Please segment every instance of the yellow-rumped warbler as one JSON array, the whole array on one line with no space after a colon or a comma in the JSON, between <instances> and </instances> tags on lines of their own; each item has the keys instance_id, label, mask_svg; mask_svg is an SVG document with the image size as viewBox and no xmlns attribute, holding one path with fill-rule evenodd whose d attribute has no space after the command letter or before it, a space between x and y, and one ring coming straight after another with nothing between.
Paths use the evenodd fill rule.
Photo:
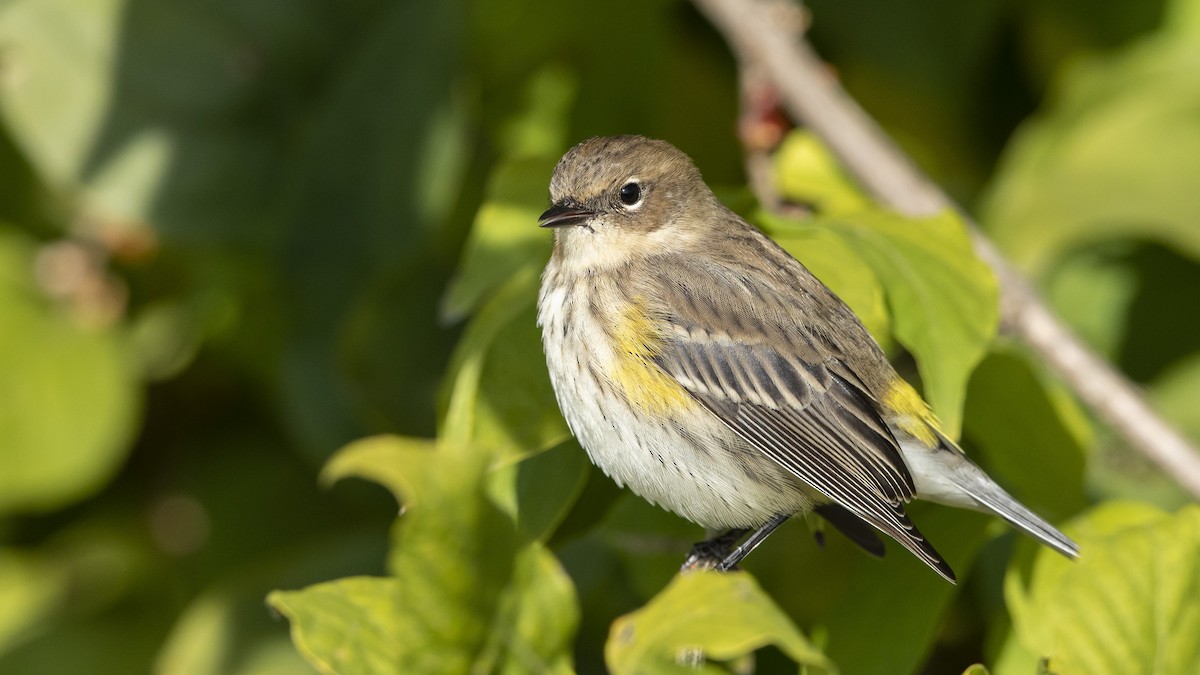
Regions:
<instances>
[{"instance_id":1,"label":"yellow-rumped warbler","mask_svg":"<svg viewBox=\"0 0 1200 675\"><path fill-rule=\"evenodd\" d=\"M540 226L554 228L554 252L543 274L537 315L554 392L570 428L598 468L640 496L705 527L731 531L695 548L687 564L732 568L789 516L813 510L868 551L882 556L884 546L868 524L889 535L953 583L954 572L908 518L903 504L917 498L994 514L1067 556L1077 557L1076 544L1004 491L943 435L926 403L896 372L854 313L792 256L716 200L689 157L668 143L636 136L590 138L568 151L556 166L550 184L551 207L540 216Z\"/></svg>"}]
</instances>

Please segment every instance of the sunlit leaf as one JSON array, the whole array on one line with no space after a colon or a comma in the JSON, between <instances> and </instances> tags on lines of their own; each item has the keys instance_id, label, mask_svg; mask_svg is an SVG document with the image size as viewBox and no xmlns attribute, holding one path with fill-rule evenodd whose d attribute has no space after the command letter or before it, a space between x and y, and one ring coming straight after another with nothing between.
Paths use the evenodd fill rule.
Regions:
<instances>
[{"instance_id":1,"label":"sunlit leaf","mask_svg":"<svg viewBox=\"0 0 1200 675\"><path fill-rule=\"evenodd\" d=\"M530 79L526 88L523 110L502 124L499 140L503 154L508 158L529 157L551 157L562 153L568 145L569 113L577 92L577 79L572 71L562 64L543 65Z\"/></svg>"},{"instance_id":2,"label":"sunlit leaf","mask_svg":"<svg viewBox=\"0 0 1200 675\"><path fill-rule=\"evenodd\" d=\"M0 548L0 653L4 652L34 628L62 601L65 588L64 570L45 559L14 549Z\"/></svg>"},{"instance_id":3,"label":"sunlit leaf","mask_svg":"<svg viewBox=\"0 0 1200 675\"><path fill-rule=\"evenodd\" d=\"M1194 637L1200 633L1200 508L1191 504L1172 515L1135 502L1107 502L1080 518L1066 531L1080 544L1081 558L1072 562L1044 548L1036 552L1031 570L1019 564L1010 568L1004 588L1013 620L1012 640L1019 641L1026 651L1048 659L1050 670L1061 675L1151 672L1167 675L1193 673L1200 669L1200 643ZM1030 665L1009 661L1004 672L1021 672Z\"/></svg>"},{"instance_id":4,"label":"sunlit leaf","mask_svg":"<svg viewBox=\"0 0 1200 675\"><path fill-rule=\"evenodd\" d=\"M111 329L80 326L63 312L57 311L33 288L33 252L30 243L0 231L0 327L0 410L0 513L16 510L43 510L62 506L95 491L111 477L126 456L139 414L138 384L123 352L119 336Z\"/></svg>"},{"instance_id":5,"label":"sunlit leaf","mask_svg":"<svg viewBox=\"0 0 1200 675\"><path fill-rule=\"evenodd\" d=\"M570 581L537 543L520 547L518 532L511 518L489 500L485 483L489 453L459 446L392 437L379 437L354 443L336 456L324 472L328 480L358 475L384 484L405 507L396 525L389 567L393 577L343 579L297 591L273 593L269 601L291 619L294 641L309 661L327 672L491 672L561 671L569 662L575 610Z\"/></svg>"},{"instance_id":6,"label":"sunlit leaf","mask_svg":"<svg viewBox=\"0 0 1200 675\"><path fill-rule=\"evenodd\" d=\"M428 660L437 652L451 671L466 669L471 654L486 642L491 617L496 611L501 593L512 577L517 538L513 522L487 499L484 483L486 455L461 447L393 437L382 437L356 442L339 453L328 465L324 476L333 480L356 474L387 486L404 506L404 513L396 524L389 567L395 579L369 581L389 598L384 607L365 606L368 612L379 616L388 632L398 637L387 653L401 672L428 672Z\"/></svg>"},{"instance_id":7,"label":"sunlit leaf","mask_svg":"<svg viewBox=\"0 0 1200 675\"><path fill-rule=\"evenodd\" d=\"M0 42L6 45L7 68L16 70L17 75L4 78L0 107L16 138L41 174L55 183L69 183L81 173L111 95L111 77L117 50L117 27L125 0L109 0L84 3L71 0L18 0L0 5Z\"/></svg>"},{"instance_id":8,"label":"sunlit leaf","mask_svg":"<svg viewBox=\"0 0 1200 675\"><path fill-rule=\"evenodd\" d=\"M444 657L413 649L412 641L422 633L399 609L405 606L399 582L392 578L353 577L308 587L300 591L277 591L268 596L268 603L291 622L293 643L310 663L323 673L331 674L400 672L401 667L410 672L433 672L436 666L464 666L452 656ZM445 644L430 643L429 647L446 648Z\"/></svg>"},{"instance_id":9,"label":"sunlit leaf","mask_svg":"<svg viewBox=\"0 0 1200 675\"><path fill-rule=\"evenodd\" d=\"M796 130L787 136L775 154L773 172L777 189L783 198L811 206L820 214L831 215L861 211L869 207L869 202L857 187L844 173L828 149L810 131Z\"/></svg>"},{"instance_id":10,"label":"sunlit leaf","mask_svg":"<svg viewBox=\"0 0 1200 675\"><path fill-rule=\"evenodd\" d=\"M749 575L742 573L697 572L680 575L642 609L620 618L613 624L606 650L606 660L613 674L648 673L725 672L717 663L738 660L765 646L774 645L796 662L822 671L835 672L835 668L799 631Z\"/></svg>"},{"instance_id":11,"label":"sunlit leaf","mask_svg":"<svg viewBox=\"0 0 1200 675\"><path fill-rule=\"evenodd\" d=\"M548 257L552 238L551 234L537 227L537 217L548 205L548 185L555 163L567 146L566 123L576 89L573 75L562 66L548 65L541 68L527 83L522 109L503 124L500 136L504 158L491 173L485 195L465 244L458 270L443 299L443 315L452 319L461 318L476 307L481 300L522 267L543 264Z\"/></svg>"},{"instance_id":12,"label":"sunlit leaf","mask_svg":"<svg viewBox=\"0 0 1200 675\"><path fill-rule=\"evenodd\" d=\"M823 547L817 544L811 531L818 518L793 518L742 563L793 621L811 629L808 633L843 673L916 673L935 647L950 607L963 585L973 583L968 576L984 542L999 523L980 514L932 504L915 503L907 507L915 523L957 572L961 586L951 585L893 541L886 540L887 554L882 560L867 555L833 528L825 527ZM626 562L617 579L621 582L636 575L640 592L656 593L676 571L691 542L699 539L700 531L684 532L682 520L652 507L634 510L610 538ZM613 589L614 581L601 588ZM628 501L641 502L630 495Z\"/></svg>"},{"instance_id":13,"label":"sunlit leaf","mask_svg":"<svg viewBox=\"0 0 1200 675\"><path fill-rule=\"evenodd\" d=\"M536 324L536 314L532 305L527 305L508 325L498 332L488 351L480 377L479 394L476 404L474 436L475 442L509 453L526 454L547 449L567 438L569 433L553 393L542 347L540 330Z\"/></svg>"},{"instance_id":14,"label":"sunlit leaf","mask_svg":"<svg viewBox=\"0 0 1200 675\"><path fill-rule=\"evenodd\" d=\"M275 591L267 601L291 621L293 641L308 661L323 673L362 674L470 672L527 673L570 673L571 640L577 620L571 583L552 556L539 547L526 548L518 559L512 583L497 600L494 615L462 616L452 607L414 608L412 592L404 587L422 583L418 579L355 577L314 585L300 591ZM460 622L489 629L468 640Z\"/></svg>"},{"instance_id":15,"label":"sunlit leaf","mask_svg":"<svg viewBox=\"0 0 1200 675\"><path fill-rule=\"evenodd\" d=\"M1185 38L1194 38L1200 35L1200 4L1194 0L1176 0L1168 3L1167 12L1167 17L1165 22L1167 30L1176 35Z\"/></svg>"},{"instance_id":16,"label":"sunlit leaf","mask_svg":"<svg viewBox=\"0 0 1200 675\"><path fill-rule=\"evenodd\" d=\"M228 592L206 594L189 606L167 640L155 664L157 672L185 672L197 675L266 675L300 671L305 668L305 662L285 635L253 633L243 629L236 633L226 630L231 625L244 626L255 617L246 611L252 607L261 615L262 595L255 596L253 606L245 599Z\"/></svg>"},{"instance_id":17,"label":"sunlit leaf","mask_svg":"<svg viewBox=\"0 0 1200 675\"><path fill-rule=\"evenodd\" d=\"M1165 417L1196 442L1200 442L1200 416L1196 416L1196 401L1200 399L1200 354L1196 354L1176 365L1155 383L1151 391L1151 397L1156 407Z\"/></svg>"},{"instance_id":18,"label":"sunlit leaf","mask_svg":"<svg viewBox=\"0 0 1200 675\"><path fill-rule=\"evenodd\" d=\"M1042 274L1053 260L1072 247L1114 237L1155 238L1194 257L1200 257L1200 200L1195 199L1193 176L1200 173L1200 78L1196 77L1200 45L1186 30L1168 31L1114 54L1081 60L1069 67L1047 112L1025 124L1008 149L982 211L982 218L999 244L1022 266ZM1196 4L1187 0L1175 4L1185 8ZM1178 11L1179 21L1186 21L1187 11Z\"/></svg>"},{"instance_id":19,"label":"sunlit leaf","mask_svg":"<svg viewBox=\"0 0 1200 675\"><path fill-rule=\"evenodd\" d=\"M536 266L539 270L548 258L552 242L551 233L537 226L537 218L548 205L548 188L550 176L558 157L545 156L511 160L499 166L491 176L485 200L478 211L465 247L459 270L451 284L443 304L443 312L450 318L460 318L476 307L485 295L495 290L522 267Z\"/></svg>"}]
</instances>

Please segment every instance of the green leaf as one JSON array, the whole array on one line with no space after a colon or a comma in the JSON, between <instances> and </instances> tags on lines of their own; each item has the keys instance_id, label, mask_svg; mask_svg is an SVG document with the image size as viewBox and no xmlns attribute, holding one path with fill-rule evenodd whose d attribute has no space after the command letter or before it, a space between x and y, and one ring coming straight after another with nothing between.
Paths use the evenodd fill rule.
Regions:
<instances>
[{"instance_id":1,"label":"green leaf","mask_svg":"<svg viewBox=\"0 0 1200 675\"><path fill-rule=\"evenodd\" d=\"M405 606L400 582L389 578L353 577L308 587L300 591L274 591L268 597L268 603L290 621L293 643L305 658L322 673L345 675L357 673L432 672L432 666L442 659L431 652L436 648L447 648L445 644L431 643L428 651L416 650L411 642L421 631L414 620L398 610ZM464 666L449 655L443 663Z\"/></svg>"},{"instance_id":2,"label":"green leaf","mask_svg":"<svg viewBox=\"0 0 1200 675\"><path fill-rule=\"evenodd\" d=\"M497 600L495 615L463 616L446 607L414 607L411 586L426 583L419 579L353 577L320 584L298 591L275 591L268 596L268 603L291 621L293 642L309 663L322 672L342 675L361 674L477 672L520 673L571 673L571 643L578 620L571 583L553 556L538 546L525 549L517 562L513 582ZM476 624L489 628L489 632L467 639L461 623Z\"/></svg>"},{"instance_id":3,"label":"green leaf","mask_svg":"<svg viewBox=\"0 0 1200 675\"><path fill-rule=\"evenodd\" d=\"M998 522L981 514L927 503L912 503L907 510L926 537L958 573L960 584L956 588L890 539L886 540L887 554L882 560L871 557L831 527L824 528L824 546L817 546L811 531L817 520L796 518L785 524L744 562L745 569L753 574L793 621L809 628L808 633L841 672L883 675L918 672L944 635L944 628L961 588L976 583L970 576L981 548ZM600 593L615 594L615 586L651 566L659 567L656 590L676 569L698 533L680 535L654 523L647 506L640 530L629 524L616 542L634 550L626 567ZM581 594L585 591L584 581L579 582Z\"/></svg>"},{"instance_id":4,"label":"green leaf","mask_svg":"<svg viewBox=\"0 0 1200 675\"><path fill-rule=\"evenodd\" d=\"M1110 360L1116 362L1130 331L1129 313L1140 289L1137 269L1128 260L1097 247L1074 250L1058 259L1054 268L1041 282L1041 290L1056 312L1087 344Z\"/></svg>"},{"instance_id":5,"label":"green leaf","mask_svg":"<svg viewBox=\"0 0 1200 675\"><path fill-rule=\"evenodd\" d=\"M0 107L14 135L41 175L56 183L70 183L82 170L110 96L111 76L116 60L119 21L125 5L124 0L98 0L91 2L68 0L17 0L0 5L0 43L4 43L10 60L7 67L19 71L22 76L4 78Z\"/></svg>"},{"instance_id":6,"label":"green leaf","mask_svg":"<svg viewBox=\"0 0 1200 675\"><path fill-rule=\"evenodd\" d=\"M508 454L520 456L550 448L569 437L569 431L559 409L550 381L541 342L541 333L536 323L536 308L530 303L499 331L489 348L480 377L479 391L474 418L473 441Z\"/></svg>"},{"instance_id":7,"label":"green leaf","mask_svg":"<svg viewBox=\"0 0 1200 675\"><path fill-rule=\"evenodd\" d=\"M287 157L295 162L282 177L282 300L291 318L280 386L286 419L311 455L324 459L331 449L379 428L432 430L433 396L454 336L433 329L437 314L435 293L449 274L449 261L440 250L442 231L456 204L467 157L468 101L454 90L461 71L462 2L387 3L369 7L346 7L345 16L360 20L345 43L324 59L337 66L315 83L323 89ZM340 10L322 18L334 28L345 18ZM365 419L362 400L375 403L374 417ZM313 35L326 34L321 24L312 27Z\"/></svg>"},{"instance_id":8,"label":"green leaf","mask_svg":"<svg viewBox=\"0 0 1200 675\"><path fill-rule=\"evenodd\" d=\"M584 451L575 439L568 439L548 451L523 459L514 468L516 474L515 479L516 515L518 528L524 536L544 542L548 540L573 506L587 483L591 466Z\"/></svg>"},{"instance_id":9,"label":"green leaf","mask_svg":"<svg viewBox=\"0 0 1200 675\"><path fill-rule=\"evenodd\" d=\"M460 599L465 602L476 592L485 590L486 582L506 579L511 572L511 559L515 554L516 532L512 521L486 498L485 480L489 454L470 447L436 443L430 440L380 436L351 443L331 460L321 475L325 481L335 481L350 476L364 477L387 487L403 506L403 515L397 522L397 533L404 542L394 541L389 568L397 577L412 572L432 587L439 578L446 582L446 591L462 584ZM488 565L485 558L494 558L498 565Z\"/></svg>"},{"instance_id":10,"label":"green leaf","mask_svg":"<svg viewBox=\"0 0 1200 675\"><path fill-rule=\"evenodd\" d=\"M1200 37L1200 3L1195 0L1175 0L1168 3L1166 18L1164 22L1166 29L1183 38L1193 38Z\"/></svg>"},{"instance_id":11,"label":"green leaf","mask_svg":"<svg viewBox=\"0 0 1200 675\"><path fill-rule=\"evenodd\" d=\"M0 513L58 508L98 490L114 474L126 456L139 418L139 390L120 340L113 330L83 326L49 305L33 286L33 244L0 230L0 327L0 409Z\"/></svg>"},{"instance_id":12,"label":"green leaf","mask_svg":"<svg viewBox=\"0 0 1200 675\"><path fill-rule=\"evenodd\" d=\"M990 675L988 670L983 664L973 664L963 671L963 675Z\"/></svg>"},{"instance_id":13,"label":"green leaf","mask_svg":"<svg viewBox=\"0 0 1200 675\"><path fill-rule=\"evenodd\" d=\"M997 329L999 308L997 285L989 269L975 255L961 219L950 211L937 216L911 221L886 213L865 214L832 222L830 226L860 252L882 281L891 311L892 329L898 341L914 354L924 385L925 395L949 435L958 436L966 387L971 371L984 354Z\"/></svg>"},{"instance_id":14,"label":"green leaf","mask_svg":"<svg viewBox=\"0 0 1200 675\"><path fill-rule=\"evenodd\" d=\"M0 548L0 653L7 651L10 646L18 642L30 632L56 608L65 598L66 585L65 570L35 555L8 548Z\"/></svg>"},{"instance_id":15,"label":"green leaf","mask_svg":"<svg viewBox=\"0 0 1200 675\"><path fill-rule=\"evenodd\" d=\"M510 675L522 675L527 673L566 674L573 672L572 648L580 617L572 581L553 554L536 542L523 550L517 561L513 584L506 593L504 613L494 618L495 643L502 651L502 659L493 670Z\"/></svg>"},{"instance_id":16,"label":"green leaf","mask_svg":"<svg viewBox=\"0 0 1200 675\"><path fill-rule=\"evenodd\" d=\"M379 437L353 443L332 459L323 476L329 481L356 475L382 483L405 505L396 526L389 567L393 577L344 579L291 592L273 592L268 601L291 619L294 642L310 663L326 672L562 672L570 662L570 643L578 618L571 583L551 556L536 543L521 547L513 520L489 500L485 483L489 452L410 438Z\"/></svg>"},{"instance_id":17,"label":"green leaf","mask_svg":"<svg viewBox=\"0 0 1200 675\"><path fill-rule=\"evenodd\" d=\"M306 663L287 638L276 630L269 633L246 630L246 624L254 624L262 613L262 594L256 596L252 607L247 598L228 592L208 592L191 603L176 623L155 662L155 672L170 673L186 672L195 675L269 675L275 673L302 672ZM230 631L229 626L239 626L238 632Z\"/></svg>"},{"instance_id":18,"label":"green leaf","mask_svg":"<svg viewBox=\"0 0 1200 675\"><path fill-rule=\"evenodd\" d=\"M813 133L797 129L788 134L773 157L773 173L778 192L782 198L812 206L819 214L830 215L862 211L869 207L869 202L851 180L845 174L833 156Z\"/></svg>"},{"instance_id":19,"label":"green leaf","mask_svg":"<svg viewBox=\"0 0 1200 675\"><path fill-rule=\"evenodd\" d=\"M525 157L555 157L562 154L568 144L569 114L578 89L575 74L562 64L543 65L530 79L525 89L523 109L519 114L501 124L500 143L503 154L510 158ZM548 183L548 174L543 182Z\"/></svg>"},{"instance_id":20,"label":"green leaf","mask_svg":"<svg viewBox=\"0 0 1200 675\"><path fill-rule=\"evenodd\" d=\"M469 668L470 656L487 641L490 620L511 577L516 551L516 532L511 520L487 499L484 483L486 455L461 446L437 445L428 441L390 437L378 437L353 443L333 458L323 474L327 480L353 475L367 478L387 486L404 506L403 514L396 524L388 567L396 579L370 581L388 598L385 609L370 603L362 605L368 616L389 621L385 629L397 637L387 653L399 672L428 672L429 659L443 652L447 671L460 672ZM351 605L362 604L363 597L356 595L359 585L348 588ZM364 643L364 651L376 647Z\"/></svg>"},{"instance_id":21,"label":"green leaf","mask_svg":"<svg viewBox=\"0 0 1200 675\"><path fill-rule=\"evenodd\" d=\"M844 552L836 557L816 549L809 554L808 575L794 567L772 572L771 581L799 575L792 585L797 595L795 603L786 603L790 613L818 626L829 637L823 651L846 672L883 674L916 671L938 641L939 632L959 588L951 585L898 545L888 539L888 555L882 560L871 558L845 541L838 542ZM907 509L926 536L952 566L963 584L987 535L988 519L980 514L936 505L912 504ZM837 532L828 532L827 539L842 538ZM816 606L800 609L794 606L811 603ZM810 542L802 542L810 549L815 548Z\"/></svg>"},{"instance_id":22,"label":"green leaf","mask_svg":"<svg viewBox=\"0 0 1200 675\"><path fill-rule=\"evenodd\" d=\"M181 612L163 643L153 666L155 673L186 673L190 675L280 675L310 671L306 661L292 644L274 612L264 612L263 598L273 587L311 584L351 572L362 573L364 559L379 558L384 547L376 531L350 532L340 531L329 535L321 534L300 544L266 549L252 560L243 560L221 571Z\"/></svg>"},{"instance_id":23,"label":"green leaf","mask_svg":"<svg viewBox=\"0 0 1200 675\"><path fill-rule=\"evenodd\" d=\"M477 213L465 246L459 270L451 283L443 303L443 314L450 319L461 318L476 308L482 299L523 268L532 266L540 270L548 258L552 244L552 234L537 226L538 217L548 204L548 185L557 157L539 156L510 160L499 165L491 175L485 200Z\"/></svg>"},{"instance_id":24,"label":"green leaf","mask_svg":"<svg viewBox=\"0 0 1200 675\"><path fill-rule=\"evenodd\" d=\"M1194 354L1175 365L1156 381L1150 393L1150 397L1156 408L1165 418L1196 442L1200 442L1200 417L1195 414L1195 404L1200 398L1200 354Z\"/></svg>"},{"instance_id":25,"label":"green leaf","mask_svg":"<svg viewBox=\"0 0 1200 675\"><path fill-rule=\"evenodd\" d=\"M489 177L484 202L477 212L464 248L459 268L443 299L442 314L449 319L459 319L475 309L481 300L522 268L531 265L542 268L549 255L553 236L537 226L537 219L548 203L548 185L554 166L567 145L566 121L575 93L575 82L570 72L561 66L542 66L527 84L523 109L502 125L501 138L506 158L496 166Z\"/></svg>"},{"instance_id":26,"label":"green leaf","mask_svg":"<svg viewBox=\"0 0 1200 675\"><path fill-rule=\"evenodd\" d=\"M558 410L541 347L540 333L536 325L535 303L539 276L533 268L525 267L506 282L473 318L458 345L450 369L448 402L441 426L441 437L456 443L468 443L491 450L501 458L512 459L547 449L568 437L567 427Z\"/></svg>"},{"instance_id":27,"label":"green leaf","mask_svg":"<svg viewBox=\"0 0 1200 675\"><path fill-rule=\"evenodd\" d=\"M606 661L613 674L646 673L725 672L709 662L725 662L740 659L767 645L774 645L797 663L830 672L836 671L832 665L800 632L750 576L744 573L695 572L680 575L642 609L620 618L613 624L606 648Z\"/></svg>"},{"instance_id":28,"label":"green leaf","mask_svg":"<svg viewBox=\"0 0 1200 675\"><path fill-rule=\"evenodd\" d=\"M1065 392L1043 381L1023 357L1012 351L994 351L981 362L971 378L965 411L965 434L984 455L984 466L1019 499L1039 513L1054 520L1063 519L1078 512L1087 504L1083 488L1085 450L1090 444L1086 418Z\"/></svg>"},{"instance_id":29,"label":"green leaf","mask_svg":"<svg viewBox=\"0 0 1200 675\"><path fill-rule=\"evenodd\" d=\"M489 351L499 333L513 321L515 316L535 306L538 275L531 269L525 269L506 282L472 319L458 343L449 369L445 408L440 425L440 435L453 442L466 443L472 438L475 424L476 405L483 371Z\"/></svg>"},{"instance_id":30,"label":"green leaf","mask_svg":"<svg viewBox=\"0 0 1200 675\"><path fill-rule=\"evenodd\" d=\"M1082 517L1066 530L1080 545L1081 557L1073 562L1045 549L1036 551L1031 569L1015 563L1006 576L1005 592L1015 628L1010 638L1027 651L1049 659L1049 670L1064 675L1151 672L1167 675L1196 673L1200 666L1200 598L1200 507L1191 504L1172 515L1135 502L1108 502ZM1006 661L1006 672L1028 672L1028 664Z\"/></svg>"},{"instance_id":31,"label":"green leaf","mask_svg":"<svg viewBox=\"0 0 1200 675\"><path fill-rule=\"evenodd\" d=\"M1041 275L1063 252L1075 247L1115 237L1155 238L1195 257L1200 257L1200 205L1192 178L1200 173L1200 78L1195 77L1200 45L1186 30L1168 31L1111 55L1078 60L1064 75L1049 110L1024 125L1007 150L980 214L997 242L1016 263ZM1176 12L1180 21L1186 21L1187 12Z\"/></svg>"}]
</instances>

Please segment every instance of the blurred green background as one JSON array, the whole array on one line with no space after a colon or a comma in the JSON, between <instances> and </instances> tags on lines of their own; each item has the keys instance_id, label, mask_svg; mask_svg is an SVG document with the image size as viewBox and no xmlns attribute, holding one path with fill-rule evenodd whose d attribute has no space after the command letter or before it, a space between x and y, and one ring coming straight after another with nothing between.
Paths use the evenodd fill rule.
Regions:
<instances>
[{"instance_id":1,"label":"blurred green background","mask_svg":"<svg viewBox=\"0 0 1200 675\"><path fill-rule=\"evenodd\" d=\"M621 494L568 443L546 391L537 334L525 303L490 328L505 292L527 299L549 244L534 222L555 158L591 134L638 133L669 140L693 156L710 184L740 210L752 210L736 130L737 69L722 38L684 1L381 0L0 0L0 673L310 673L321 647L293 648L286 620L263 602L268 593L356 575L404 575L389 539L397 505L388 492L363 480L321 484L317 475L339 446L380 432L418 438L455 436L455 393L472 367L483 373L479 423L514 447L513 464L544 450L543 481L562 484L535 536L561 563L574 618L562 614L559 651L581 672L600 672L609 625L662 590L698 530ZM810 1L811 39L845 85L933 177L975 215L1077 331L1133 378L1173 422L1200 436L1200 1L922 0ZM846 672L961 672L971 662L1019 663L1001 586L1014 538L970 515L921 509L922 529L938 533L965 584L945 587L895 550L884 562L862 561L840 541L819 552L801 525L789 525L746 565L773 599ZM1033 506L1060 520L1108 499L1131 499L1169 512L1189 501L1179 488L1089 419L1019 346L995 342L966 390L966 444ZM481 366L465 341L489 332L505 349ZM789 668L782 647L760 655L760 673ZM897 607L907 607L896 636L882 636ZM885 598L898 579L913 579L907 597ZM505 376L487 400L489 367ZM332 471L377 477L380 469Z\"/></svg>"}]
</instances>

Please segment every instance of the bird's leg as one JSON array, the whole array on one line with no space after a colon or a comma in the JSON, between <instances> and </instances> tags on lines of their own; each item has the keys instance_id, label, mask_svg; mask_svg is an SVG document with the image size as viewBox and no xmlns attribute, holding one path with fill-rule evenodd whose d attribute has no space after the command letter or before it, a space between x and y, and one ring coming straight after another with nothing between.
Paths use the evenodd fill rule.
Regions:
<instances>
[{"instance_id":1,"label":"bird's leg","mask_svg":"<svg viewBox=\"0 0 1200 675\"><path fill-rule=\"evenodd\" d=\"M685 571L697 569L715 569L719 571L728 571L736 569L737 565L770 535L778 527L792 515L780 513L755 531L739 547L734 545L750 530L746 528L732 529L720 535L694 545L681 570Z\"/></svg>"},{"instance_id":2,"label":"bird's leg","mask_svg":"<svg viewBox=\"0 0 1200 675\"><path fill-rule=\"evenodd\" d=\"M717 568L737 543L749 530L745 528L730 529L722 534L704 541L694 544L690 553L682 566L681 571L685 571L697 569L710 569Z\"/></svg>"},{"instance_id":3,"label":"bird's leg","mask_svg":"<svg viewBox=\"0 0 1200 675\"><path fill-rule=\"evenodd\" d=\"M720 571L728 571L733 569L777 528L791 516L791 514L779 514L755 531L740 545L721 560L714 568Z\"/></svg>"}]
</instances>

